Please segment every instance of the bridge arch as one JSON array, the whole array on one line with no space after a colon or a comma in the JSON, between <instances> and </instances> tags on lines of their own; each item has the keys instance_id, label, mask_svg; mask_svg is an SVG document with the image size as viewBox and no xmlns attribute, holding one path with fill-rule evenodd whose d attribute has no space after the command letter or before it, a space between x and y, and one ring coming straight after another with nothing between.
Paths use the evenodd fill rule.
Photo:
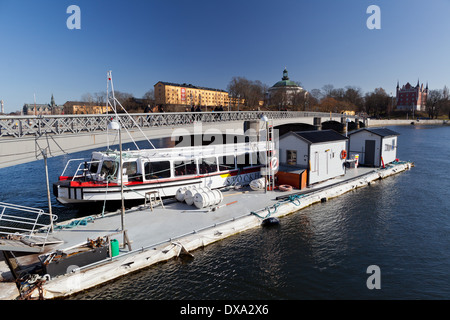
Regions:
<instances>
[{"instance_id":1,"label":"bridge arch","mask_svg":"<svg viewBox=\"0 0 450 320\"><path fill-rule=\"evenodd\" d=\"M343 124L340 122L332 120L330 120L328 121L322 122L322 130L327 130L331 129L336 131L339 132L343 132L343 131L345 124Z\"/></svg>"},{"instance_id":2,"label":"bridge arch","mask_svg":"<svg viewBox=\"0 0 450 320\"><path fill-rule=\"evenodd\" d=\"M352 121L348 123L348 129L349 133L351 131L357 130L357 129L365 127L365 126L364 122L360 121L356 119L358 121Z\"/></svg>"},{"instance_id":3,"label":"bridge arch","mask_svg":"<svg viewBox=\"0 0 450 320\"><path fill-rule=\"evenodd\" d=\"M304 123L289 123L281 125L275 126L274 127L274 128L279 130L279 136L281 136L291 131L306 131L315 130L315 127L312 125Z\"/></svg>"},{"instance_id":4,"label":"bridge arch","mask_svg":"<svg viewBox=\"0 0 450 320\"><path fill-rule=\"evenodd\" d=\"M338 121L333 120L329 120L329 121L322 122L322 130L326 130L331 129L341 133L345 133L346 128L345 127L346 124ZM348 125L347 130L350 131L356 130L360 128L365 127L364 122L357 120L357 122L353 121L348 122Z\"/></svg>"}]
</instances>

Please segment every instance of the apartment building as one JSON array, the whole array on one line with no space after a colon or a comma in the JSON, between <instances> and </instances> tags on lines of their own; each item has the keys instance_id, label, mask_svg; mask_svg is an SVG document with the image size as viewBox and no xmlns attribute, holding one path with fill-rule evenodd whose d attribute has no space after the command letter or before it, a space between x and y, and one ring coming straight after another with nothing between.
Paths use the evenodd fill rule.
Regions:
<instances>
[{"instance_id":1,"label":"apartment building","mask_svg":"<svg viewBox=\"0 0 450 320\"><path fill-rule=\"evenodd\" d=\"M222 106L223 108L228 107L230 100L228 92L222 90L196 86L184 83L180 84L160 81L154 85L155 103L158 105L171 106L178 106L189 107L194 106L209 107L213 108Z\"/></svg>"}]
</instances>

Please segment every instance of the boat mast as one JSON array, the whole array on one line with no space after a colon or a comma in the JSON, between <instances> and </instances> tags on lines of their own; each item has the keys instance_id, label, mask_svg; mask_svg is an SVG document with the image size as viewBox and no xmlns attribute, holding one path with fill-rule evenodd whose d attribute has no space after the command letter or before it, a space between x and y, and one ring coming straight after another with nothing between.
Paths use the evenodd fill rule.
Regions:
<instances>
[{"instance_id":1,"label":"boat mast","mask_svg":"<svg viewBox=\"0 0 450 320\"><path fill-rule=\"evenodd\" d=\"M46 149L42 149L41 152L43 156L44 160L45 170L46 179L47 193L47 197L49 210L50 224L50 233L52 233L54 232L54 228L52 208L50 192L49 178L47 160L47 153Z\"/></svg>"},{"instance_id":2,"label":"boat mast","mask_svg":"<svg viewBox=\"0 0 450 320\"><path fill-rule=\"evenodd\" d=\"M110 72L108 72L107 77L107 82L106 99L106 110L107 120L105 121L108 121L109 117L109 107L110 103L109 98L109 83L112 78L110 78ZM109 140L109 127L107 124L107 151L111 150L110 149Z\"/></svg>"},{"instance_id":3,"label":"boat mast","mask_svg":"<svg viewBox=\"0 0 450 320\"><path fill-rule=\"evenodd\" d=\"M107 107L109 103L110 104L116 117L116 122L117 120L120 124L121 122L121 117L120 119L117 113L117 106L120 106L122 112L124 112L127 117L134 125L148 142L153 149L156 149L152 142L151 141L145 134L142 130L138 123L135 121L134 117L130 116L130 115L120 102L115 96L114 91L114 87L112 77L112 72L108 70L108 84L110 81L111 85L111 97L112 95L113 105L109 100L109 85L107 85ZM136 143L134 139L127 129L125 125L124 128L127 132L129 136L129 137L135 145L136 149L139 150L139 148Z\"/></svg>"},{"instance_id":4,"label":"boat mast","mask_svg":"<svg viewBox=\"0 0 450 320\"><path fill-rule=\"evenodd\" d=\"M123 181L123 176L122 141L122 133L121 135L122 128L117 112L116 104L116 100L114 92L114 88L112 78L112 74L110 70L108 73L108 83L111 82L111 91L113 102L113 104L111 105L116 116L116 121L114 124L113 120L108 127L112 129L118 130L119 140L119 155L120 153L119 168L120 176L121 198L121 229L124 234L124 246L126 242L125 227L125 220L124 222L125 211L123 189L124 188ZM107 106L108 106L109 100L108 98ZM107 85L107 86L109 90L109 85ZM108 91L106 96L108 97Z\"/></svg>"}]
</instances>

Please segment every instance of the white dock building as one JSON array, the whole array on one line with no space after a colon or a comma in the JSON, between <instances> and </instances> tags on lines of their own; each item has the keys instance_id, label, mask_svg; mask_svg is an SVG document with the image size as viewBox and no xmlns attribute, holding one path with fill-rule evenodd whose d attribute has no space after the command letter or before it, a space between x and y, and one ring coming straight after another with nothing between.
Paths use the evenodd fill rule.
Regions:
<instances>
[{"instance_id":1,"label":"white dock building","mask_svg":"<svg viewBox=\"0 0 450 320\"><path fill-rule=\"evenodd\" d=\"M359 154L359 164L367 166L379 167L394 161L397 157L397 138L400 134L387 128L364 128L349 133L349 157L351 158Z\"/></svg>"},{"instance_id":2,"label":"white dock building","mask_svg":"<svg viewBox=\"0 0 450 320\"><path fill-rule=\"evenodd\" d=\"M307 131L289 132L282 136L279 141L280 159L280 164L296 167L308 169L308 185L314 184L323 181L340 176L345 174L345 168L344 164L346 159L347 142L348 138L333 130L323 130L319 131Z\"/></svg>"}]
</instances>

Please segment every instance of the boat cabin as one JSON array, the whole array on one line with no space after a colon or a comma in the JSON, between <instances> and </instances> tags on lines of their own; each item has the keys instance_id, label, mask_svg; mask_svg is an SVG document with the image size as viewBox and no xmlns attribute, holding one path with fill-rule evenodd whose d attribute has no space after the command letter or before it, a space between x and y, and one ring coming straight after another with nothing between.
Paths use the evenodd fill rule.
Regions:
<instances>
[{"instance_id":1,"label":"boat cabin","mask_svg":"<svg viewBox=\"0 0 450 320\"><path fill-rule=\"evenodd\" d=\"M223 153L215 154L215 148L203 148L202 152L199 148L193 151L193 148L167 149L159 149L158 151L146 150L145 152L133 151L123 152L123 175L124 183L131 182L150 182L156 180L177 178L181 178L185 176L197 176L215 174L232 170L242 170L247 168L261 165L261 155L255 150L245 150L245 144L240 145L235 148L224 148ZM120 181L119 168L119 163L120 155L116 150L112 152L94 152L90 161L87 177L95 181Z\"/></svg>"},{"instance_id":2,"label":"boat cabin","mask_svg":"<svg viewBox=\"0 0 450 320\"><path fill-rule=\"evenodd\" d=\"M179 188L189 185L214 189L236 184L246 185L260 177L261 170L266 158L266 142L254 142L223 145L203 146L127 151L122 152L123 174L120 176L120 151L93 152L90 161L80 163L74 176L66 176L67 165L58 182L54 184L54 193L60 203L78 203L90 201L120 200L122 196L120 185L124 184L123 196L125 200L144 199L146 192L158 192L163 197L174 196Z\"/></svg>"}]
</instances>

